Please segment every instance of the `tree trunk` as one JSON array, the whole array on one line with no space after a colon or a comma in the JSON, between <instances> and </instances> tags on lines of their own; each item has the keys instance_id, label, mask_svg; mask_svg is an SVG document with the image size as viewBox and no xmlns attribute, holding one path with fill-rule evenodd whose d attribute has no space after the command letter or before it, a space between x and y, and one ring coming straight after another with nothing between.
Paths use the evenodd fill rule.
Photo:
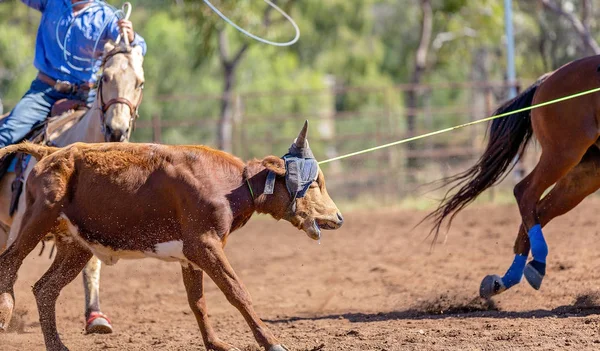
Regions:
<instances>
[{"instance_id":1,"label":"tree trunk","mask_svg":"<svg viewBox=\"0 0 600 351\"><path fill-rule=\"evenodd\" d=\"M241 60L249 45L244 43L232 59L229 56L229 43L226 34L224 30L220 30L218 34L218 44L220 61L223 71L223 91L221 97L221 105L220 118L218 128L218 136L217 145L219 149L231 153L233 150L233 120L234 108L233 91L235 84L235 74Z\"/></svg>"},{"instance_id":2,"label":"tree trunk","mask_svg":"<svg viewBox=\"0 0 600 351\"><path fill-rule=\"evenodd\" d=\"M224 85L221 100L221 110L218 128L218 148L224 151L232 153L233 147L232 143L233 121L233 89L235 82L235 70L233 67L225 66L223 72L223 79Z\"/></svg>"},{"instance_id":3,"label":"tree trunk","mask_svg":"<svg viewBox=\"0 0 600 351\"><path fill-rule=\"evenodd\" d=\"M420 0L420 4L422 11L421 33L420 42L415 57L415 64L411 79L411 83L415 86L406 93L406 106L408 111L407 116L407 131L410 136L415 135L416 131L416 124L418 103L420 92L416 85L420 84L422 76L426 69L427 63L427 56L429 49L432 34L433 16L431 4L431 0ZM417 159L410 154L406 161L409 168L413 168L417 166ZM408 143L407 146L409 153L416 150L415 143Z\"/></svg>"}]
</instances>

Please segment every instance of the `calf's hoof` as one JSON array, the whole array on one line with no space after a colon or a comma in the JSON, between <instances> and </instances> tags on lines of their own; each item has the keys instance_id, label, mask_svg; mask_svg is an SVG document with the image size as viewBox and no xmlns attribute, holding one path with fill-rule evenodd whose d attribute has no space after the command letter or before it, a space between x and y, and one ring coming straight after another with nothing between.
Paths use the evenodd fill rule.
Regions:
<instances>
[{"instance_id":1,"label":"calf's hoof","mask_svg":"<svg viewBox=\"0 0 600 351\"><path fill-rule=\"evenodd\" d=\"M531 264L535 261L530 261L526 266L524 270L524 275L526 279L526 280L530 285L532 287L536 290L539 290L541 287L541 285L545 275L536 268L536 264Z\"/></svg>"},{"instance_id":2,"label":"calf's hoof","mask_svg":"<svg viewBox=\"0 0 600 351\"><path fill-rule=\"evenodd\" d=\"M4 332L7 331L9 324L11 320L14 307L14 301L10 293L4 293L0 295L0 332Z\"/></svg>"},{"instance_id":3,"label":"calf's hoof","mask_svg":"<svg viewBox=\"0 0 600 351\"><path fill-rule=\"evenodd\" d=\"M215 343L214 341L207 344L205 344L207 351L242 351L236 347L220 341L216 341Z\"/></svg>"},{"instance_id":4,"label":"calf's hoof","mask_svg":"<svg viewBox=\"0 0 600 351\"><path fill-rule=\"evenodd\" d=\"M109 334L113 332L113 329L110 321L107 316L100 312L92 312L86 322L86 334Z\"/></svg>"},{"instance_id":5,"label":"calf's hoof","mask_svg":"<svg viewBox=\"0 0 600 351\"><path fill-rule=\"evenodd\" d=\"M501 277L497 275L488 275L483 279L481 283L479 292L481 297L486 299L499 294L506 290L506 288L502 282Z\"/></svg>"},{"instance_id":6,"label":"calf's hoof","mask_svg":"<svg viewBox=\"0 0 600 351\"><path fill-rule=\"evenodd\" d=\"M277 345L273 345L275 346L270 347L268 351L288 351L290 350L283 345L279 344Z\"/></svg>"}]
</instances>

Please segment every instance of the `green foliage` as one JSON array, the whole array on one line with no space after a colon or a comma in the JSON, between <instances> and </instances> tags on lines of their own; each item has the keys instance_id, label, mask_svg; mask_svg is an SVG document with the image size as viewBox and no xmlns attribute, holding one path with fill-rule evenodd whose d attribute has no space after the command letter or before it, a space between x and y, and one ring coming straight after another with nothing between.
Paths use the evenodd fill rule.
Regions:
<instances>
[{"instance_id":1,"label":"green foliage","mask_svg":"<svg viewBox=\"0 0 600 351\"><path fill-rule=\"evenodd\" d=\"M39 15L35 13L29 13L26 7L19 3L13 1L0 5L0 97L7 100L12 101L20 97L27 89L35 76L35 70L32 66L34 50L36 24L39 20Z\"/></svg>"}]
</instances>

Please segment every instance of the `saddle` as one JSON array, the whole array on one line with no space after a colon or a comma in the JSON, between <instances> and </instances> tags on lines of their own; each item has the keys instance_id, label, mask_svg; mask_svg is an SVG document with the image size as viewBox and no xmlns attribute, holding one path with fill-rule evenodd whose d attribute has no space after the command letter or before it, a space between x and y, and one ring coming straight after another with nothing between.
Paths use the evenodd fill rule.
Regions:
<instances>
[{"instance_id":1,"label":"saddle","mask_svg":"<svg viewBox=\"0 0 600 351\"><path fill-rule=\"evenodd\" d=\"M88 110L87 106L82 101L62 99L56 102L53 107L48 118L44 121L35 125L32 129L20 142L24 140L37 144L50 145L55 138L82 118ZM11 185L12 192L9 213L11 217L17 209L19 198L22 192L25 178L24 173L29 163L30 156L22 153L16 153L5 156L0 161L0 180L8 173L10 166L16 161L14 168L15 178ZM0 120L8 116L8 114L0 116Z\"/></svg>"}]
</instances>

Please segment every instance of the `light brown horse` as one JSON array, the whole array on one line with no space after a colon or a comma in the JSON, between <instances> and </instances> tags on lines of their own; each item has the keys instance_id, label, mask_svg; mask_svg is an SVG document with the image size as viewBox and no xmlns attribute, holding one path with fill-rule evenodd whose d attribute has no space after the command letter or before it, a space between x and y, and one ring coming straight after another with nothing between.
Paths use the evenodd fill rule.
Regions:
<instances>
[{"instance_id":1,"label":"light brown horse","mask_svg":"<svg viewBox=\"0 0 600 351\"><path fill-rule=\"evenodd\" d=\"M50 124L48 130L52 131L46 137L46 142L59 147L82 141L93 143L109 141L128 141L141 100L144 79L142 50L138 47L129 47L124 44L117 46L110 42L104 46L103 69L100 79L97 98L92 106L80 119L62 118ZM86 332L91 333L110 333L112 329L109 319L100 311L99 294L99 286L101 262L94 256L83 271L85 303ZM9 213L11 194L11 185L15 177L15 173L7 173L0 181L0 223L11 228L9 234L0 229L0 254L5 246L9 246L16 240L26 207L24 194L20 197L18 207L13 217ZM33 157L24 173L24 188L29 174L37 162Z\"/></svg>"},{"instance_id":2,"label":"light brown horse","mask_svg":"<svg viewBox=\"0 0 600 351\"><path fill-rule=\"evenodd\" d=\"M445 180L452 187L437 209L427 217L435 221L433 231L437 234L445 218L450 226L453 217L485 190L499 182L514 165L515 159L521 157L531 137L535 135L541 147L541 156L535 168L515 186L514 191L522 219L514 247L515 259L504 276L490 275L483 279L480 290L481 297L492 297L519 283L523 274L532 287L539 289L545 275L546 261L548 250L541 228L554 218L570 211L588 195L600 188L600 92L587 95L497 119L492 122L489 132L489 142L483 155L471 169ZM593 56L571 62L544 76L518 96L504 104L496 111L495 115L600 87L600 56ZM530 249L533 259L525 266ZM554 188L542 198L543 193L554 184ZM453 195L447 195L457 189Z\"/></svg>"}]
</instances>

